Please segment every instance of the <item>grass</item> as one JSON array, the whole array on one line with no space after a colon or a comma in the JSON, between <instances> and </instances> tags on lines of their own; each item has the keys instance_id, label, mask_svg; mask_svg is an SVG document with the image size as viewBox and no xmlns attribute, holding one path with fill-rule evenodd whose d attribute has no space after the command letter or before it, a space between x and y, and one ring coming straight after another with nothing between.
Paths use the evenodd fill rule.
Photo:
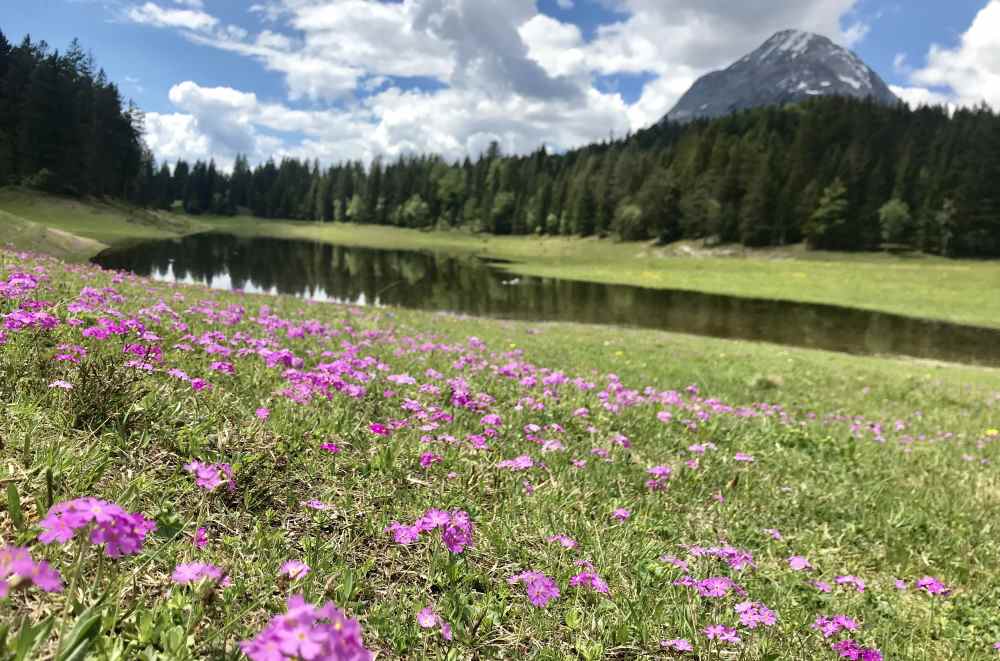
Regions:
<instances>
[{"instance_id":1,"label":"grass","mask_svg":"<svg viewBox=\"0 0 1000 661\"><path fill-rule=\"evenodd\" d=\"M662 249L649 244L569 237L496 237L460 231L429 232L377 226L263 220L246 217L187 217L163 213L136 212L120 206L80 202L12 188L0 189L0 209L30 221L108 244L130 239L161 238L211 229L244 235L302 239L398 250L429 250L457 254L474 254L515 261L510 270L518 274L650 287L688 290L730 295L832 304L984 326L1000 327L1000 298L991 294L1000 284L1000 261L945 260L928 256L900 257L887 255L808 252L798 248L746 251L739 256L688 255L676 246ZM82 250L77 259L90 257Z\"/></svg>"},{"instance_id":2,"label":"grass","mask_svg":"<svg viewBox=\"0 0 1000 661\"><path fill-rule=\"evenodd\" d=\"M0 347L0 479L9 492L0 523L5 543L21 545L62 573L63 591L50 593L22 583L3 604L0 626L10 649L21 643L31 657L229 659L298 593L315 604L331 599L361 624L364 644L383 658L662 658L661 639L686 638L701 659L836 659L830 643L848 637L893 659L995 659L1000 550L993 524L1000 493L996 423L1000 399L996 370L845 356L667 334L574 325L511 323L390 309L360 309L167 285L38 257L6 254L0 263L5 340ZM46 545L37 540L50 504L87 496L113 501L158 523L137 554L109 560L82 538ZM431 507L470 514L473 546L451 554L435 531L406 546L385 529L393 522L411 523ZM745 597L709 598L677 582L726 576L778 615L774 627L741 627L733 607ZM542 609L507 579L524 571L539 571L554 580L562 594ZM192 461L231 464L236 487L205 491L184 467ZM209 562L229 575L231 586L171 581L177 564ZM810 626L818 616L854 617L860 628L827 640ZM429 605L454 628L453 641L417 624L416 614ZM608 596L570 583L586 559L610 588ZM732 648L706 638L704 628L717 622L736 629L743 643ZM278 574L286 559L304 560L312 572L296 581ZM914 586L925 575L939 579L951 592L935 596ZM674 471L666 483L646 485L653 465ZM516 473L499 464L525 454L534 466ZM207 529L207 545L199 550L189 541L198 527ZM812 571L793 571L787 558L808 557ZM861 577L866 589L834 583L837 576ZM564 534L579 543L573 550L546 540ZM87 350L77 363L53 358L78 352ZM670 555L689 563L686 571L661 557ZM611 517L617 507L631 511L625 522ZM713 547L730 562L696 552ZM302 506L311 499L327 504L323 511ZM815 589L815 579L832 584L830 593Z\"/></svg>"}]
</instances>

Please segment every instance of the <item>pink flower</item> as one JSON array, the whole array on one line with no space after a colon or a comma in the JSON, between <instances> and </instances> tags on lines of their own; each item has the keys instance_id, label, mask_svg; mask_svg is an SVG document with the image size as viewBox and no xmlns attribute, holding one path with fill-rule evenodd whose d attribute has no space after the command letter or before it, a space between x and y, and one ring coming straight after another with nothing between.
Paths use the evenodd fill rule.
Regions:
<instances>
[{"instance_id":1,"label":"pink flower","mask_svg":"<svg viewBox=\"0 0 1000 661\"><path fill-rule=\"evenodd\" d=\"M335 444L331 443L324 443L320 445L320 449L325 451L331 454L337 454L341 452L341 448Z\"/></svg>"},{"instance_id":2,"label":"pink flower","mask_svg":"<svg viewBox=\"0 0 1000 661\"><path fill-rule=\"evenodd\" d=\"M266 420L270 417L271 410L265 407L261 407L256 409L255 414L258 419L262 420Z\"/></svg>"},{"instance_id":3,"label":"pink flower","mask_svg":"<svg viewBox=\"0 0 1000 661\"><path fill-rule=\"evenodd\" d=\"M224 484L230 493L236 490L236 482L233 478L233 468L228 464L205 464L199 461L193 461L183 465L185 470L195 476L195 484L209 492L214 491Z\"/></svg>"},{"instance_id":4,"label":"pink flower","mask_svg":"<svg viewBox=\"0 0 1000 661\"><path fill-rule=\"evenodd\" d=\"M192 537L192 544L199 550L203 549L207 544L207 530L203 527L198 527Z\"/></svg>"},{"instance_id":5,"label":"pink flower","mask_svg":"<svg viewBox=\"0 0 1000 661\"><path fill-rule=\"evenodd\" d=\"M664 640L660 641L660 644L663 649L676 652L690 652L695 650L692 645L687 639L672 639L668 640Z\"/></svg>"},{"instance_id":6,"label":"pink flower","mask_svg":"<svg viewBox=\"0 0 1000 661\"><path fill-rule=\"evenodd\" d=\"M439 626L442 637L446 640L452 641L452 629L449 623L445 622L434 610L432 606L427 606L417 614L417 621L420 628L429 629Z\"/></svg>"},{"instance_id":7,"label":"pink flower","mask_svg":"<svg viewBox=\"0 0 1000 661\"><path fill-rule=\"evenodd\" d=\"M741 452L734 455L734 460L739 462L750 463L754 463L754 456Z\"/></svg>"},{"instance_id":8,"label":"pink flower","mask_svg":"<svg viewBox=\"0 0 1000 661\"><path fill-rule=\"evenodd\" d=\"M788 564L793 571L807 571L812 569L811 563L804 556L793 556L788 559Z\"/></svg>"},{"instance_id":9,"label":"pink flower","mask_svg":"<svg viewBox=\"0 0 1000 661\"><path fill-rule=\"evenodd\" d=\"M921 589L932 595L947 595L950 591L947 587L936 578L929 576L925 576L917 581L916 584L917 589Z\"/></svg>"},{"instance_id":10,"label":"pink flower","mask_svg":"<svg viewBox=\"0 0 1000 661\"><path fill-rule=\"evenodd\" d=\"M524 584L530 603L539 608L544 608L552 601L559 598L560 594L558 587L552 579L539 572L528 571L509 577L507 582L512 585L519 583Z\"/></svg>"},{"instance_id":11,"label":"pink flower","mask_svg":"<svg viewBox=\"0 0 1000 661\"><path fill-rule=\"evenodd\" d=\"M79 530L88 530L90 543L104 546L105 555L112 558L135 554L140 551L147 535L156 528L156 524L139 513L129 513L116 504L92 498L80 498L60 503L52 507L40 524L43 531L37 538L44 544L69 542Z\"/></svg>"},{"instance_id":12,"label":"pink flower","mask_svg":"<svg viewBox=\"0 0 1000 661\"><path fill-rule=\"evenodd\" d=\"M215 583L223 587L228 587L231 583L230 579L221 568L211 564L199 562L183 563L176 566L171 578L174 583L181 585L185 585L193 583L197 583L203 580L207 582Z\"/></svg>"},{"instance_id":13,"label":"pink flower","mask_svg":"<svg viewBox=\"0 0 1000 661\"><path fill-rule=\"evenodd\" d=\"M369 430L374 434L378 436L386 437L390 435L389 429L384 425L380 423L371 423L369 426Z\"/></svg>"},{"instance_id":14,"label":"pink flower","mask_svg":"<svg viewBox=\"0 0 1000 661\"><path fill-rule=\"evenodd\" d=\"M733 645L738 644L742 641L735 629L719 624L716 624L707 626L703 631L704 635L709 639L715 639Z\"/></svg>"},{"instance_id":15,"label":"pink flower","mask_svg":"<svg viewBox=\"0 0 1000 661\"><path fill-rule=\"evenodd\" d=\"M441 456L433 453L425 453L421 455L419 462L421 467L426 469L436 463L439 463L444 460Z\"/></svg>"},{"instance_id":16,"label":"pink flower","mask_svg":"<svg viewBox=\"0 0 1000 661\"><path fill-rule=\"evenodd\" d=\"M280 568L280 574L286 576L291 579L295 580L303 578L309 574L311 569L306 563L296 560L287 560Z\"/></svg>"},{"instance_id":17,"label":"pink flower","mask_svg":"<svg viewBox=\"0 0 1000 661\"><path fill-rule=\"evenodd\" d=\"M783 537L779 530L771 528L772 529L765 529L764 532L769 535L772 539L780 541Z\"/></svg>"},{"instance_id":18,"label":"pink flower","mask_svg":"<svg viewBox=\"0 0 1000 661\"><path fill-rule=\"evenodd\" d=\"M371 661L372 655L363 645L361 628L357 620L350 619L330 602L318 608L306 602L300 594L287 599L287 614L274 617L255 638L240 642L240 650L253 661L283 661L290 658L296 658L308 661L320 661L330 659L343 659L353 661Z\"/></svg>"},{"instance_id":19,"label":"pink flower","mask_svg":"<svg viewBox=\"0 0 1000 661\"><path fill-rule=\"evenodd\" d=\"M71 390L74 386L70 383L66 381L62 380L56 380L47 385L50 389L55 388L66 390Z\"/></svg>"},{"instance_id":20,"label":"pink flower","mask_svg":"<svg viewBox=\"0 0 1000 661\"><path fill-rule=\"evenodd\" d=\"M570 579L570 587L589 587L595 591L602 594L608 594L609 590L608 586L604 580L598 575L591 571L585 571L577 574Z\"/></svg>"},{"instance_id":21,"label":"pink flower","mask_svg":"<svg viewBox=\"0 0 1000 661\"><path fill-rule=\"evenodd\" d=\"M63 588L61 576L59 572L51 567L46 561L33 561L28 548L5 546L0 548L0 599L4 598L12 586L7 577L14 577L16 586L23 586L34 585L46 592L61 592Z\"/></svg>"},{"instance_id":22,"label":"pink flower","mask_svg":"<svg viewBox=\"0 0 1000 661\"><path fill-rule=\"evenodd\" d=\"M623 508L616 508L612 513L613 518L619 521L625 521L629 519L632 513L627 509Z\"/></svg>"},{"instance_id":23,"label":"pink flower","mask_svg":"<svg viewBox=\"0 0 1000 661\"><path fill-rule=\"evenodd\" d=\"M561 534L548 537L546 541L550 543L559 543L563 547L567 549L573 549L577 547L577 542L568 536Z\"/></svg>"}]
</instances>

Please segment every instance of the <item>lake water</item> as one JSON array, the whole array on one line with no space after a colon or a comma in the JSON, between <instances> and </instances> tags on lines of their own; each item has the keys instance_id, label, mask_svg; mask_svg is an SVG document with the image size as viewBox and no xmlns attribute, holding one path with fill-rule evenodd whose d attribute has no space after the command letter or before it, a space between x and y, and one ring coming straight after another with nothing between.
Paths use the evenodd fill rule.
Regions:
<instances>
[{"instance_id":1,"label":"lake water","mask_svg":"<svg viewBox=\"0 0 1000 661\"><path fill-rule=\"evenodd\" d=\"M153 241L109 249L92 260L105 268L122 269L159 280L206 284L215 288L290 295L319 300L446 311L488 317L538 321L567 321L651 328L716 337L758 341L866 355L881 354L1000 366L1000 331L841 307L521 276L504 271L498 263L412 251L393 251L331 245L307 241L239 237L218 233L205 233L172 240Z\"/></svg>"}]
</instances>

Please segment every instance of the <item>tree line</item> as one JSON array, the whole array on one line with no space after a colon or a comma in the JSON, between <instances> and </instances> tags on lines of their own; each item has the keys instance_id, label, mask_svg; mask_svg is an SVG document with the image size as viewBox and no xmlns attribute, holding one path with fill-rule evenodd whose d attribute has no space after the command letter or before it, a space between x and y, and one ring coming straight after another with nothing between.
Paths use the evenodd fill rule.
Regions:
<instances>
[{"instance_id":1,"label":"tree line","mask_svg":"<svg viewBox=\"0 0 1000 661\"><path fill-rule=\"evenodd\" d=\"M505 156L495 144L477 158L450 163L437 156L403 156L391 161L344 162L321 168L320 163L288 158L251 167L245 156L238 157L231 173L220 173L213 163L178 161L172 172L165 164L156 176L157 205L167 208L179 199L188 213L248 213L265 218L364 223L416 228L463 228L496 234L613 235L622 239L671 241L690 238L757 246L779 246L805 241L813 248L834 250L867 250L893 246L952 256L1000 256L1000 117L985 106L949 113L945 108L886 107L870 101L841 98L819 98L800 105L749 110L728 117L683 125L661 124L626 137L558 154L541 149L529 155Z\"/></svg>"},{"instance_id":2,"label":"tree line","mask_svg":"<svg viewBox=\"0 0 1000 661\"><path fill-rule=\"evenodd\" d=\"M24 184L52 192L136 199L142 182L142 163L152 159L142 140L142 114L134 105L125 103L118 89L75 40L65 52L51 51L45 41L33 42L28 35L15 47L0 31L0 185L9 183Z\"/></svg>"},{"instance_id":3,"label":"tree line","mask_svg":"<svg viewBox=\"0 0 1000 661\"><path fill-rule=\"evenodd\" d=\"M753 246L778 246L806 241L811 247L834 250L868 250L892 245L950 256L1000 256L1000 117L985 105L951 112L942 107L887 107L868 100L826 97L784 107L761 108L683 125L663 123L627 136L558 154L541 149L526 155L503 155L496 143L479 156L454 162L432 155L405 155L392 160L326 162L288 158L251 165L245 155L238 156L231 171L223 171L212 161L157 163L141 141L142 113L122 101L117 89L74 44L63 56L29 40L14 48L0 37L0 179L69 193L119 196L141 205L198 214L249 214L264 218L363 223L416 228L461 228L497 234L613 235L625 240L671 241L688 238Z\"/></svg>"}]
</instances>

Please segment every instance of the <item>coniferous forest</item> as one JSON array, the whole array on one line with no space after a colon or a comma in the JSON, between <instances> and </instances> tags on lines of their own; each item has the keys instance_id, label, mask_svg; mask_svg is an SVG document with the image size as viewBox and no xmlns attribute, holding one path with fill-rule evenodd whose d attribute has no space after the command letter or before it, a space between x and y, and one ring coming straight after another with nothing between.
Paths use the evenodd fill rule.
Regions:
<instances>
[{"instance_id":1,"label":"coniferous forest","mask_svg":"<svg viewBox=\"0 0 1000 661\"><path fill-rule=\"evenodd\" d=\"M63 54L28 39L14 47L0 33L0 182L27 185L62 194L122 197L139 205L198 214L250 214L265 218L366 223L418 228L447 227L502 234L613 235L622 239L671 241L692 238L754 246L776 246L802 242L823 250L869 250L892 245L950 256L1000 257L1000 117L986 106L964 109L890 107L846 98L819 98L800 105L745 111L725 118L683 125L661 124L626 137L557 154L541 149L529 155L507 156L495 145L474 159L450 162L433 155L409 155L363 163L328 154L325 164L290 158L253 165L240 155L229 173L210 162L157 163L142 142L142 117L75 43Z\"/></svg>"}]
</instances>

